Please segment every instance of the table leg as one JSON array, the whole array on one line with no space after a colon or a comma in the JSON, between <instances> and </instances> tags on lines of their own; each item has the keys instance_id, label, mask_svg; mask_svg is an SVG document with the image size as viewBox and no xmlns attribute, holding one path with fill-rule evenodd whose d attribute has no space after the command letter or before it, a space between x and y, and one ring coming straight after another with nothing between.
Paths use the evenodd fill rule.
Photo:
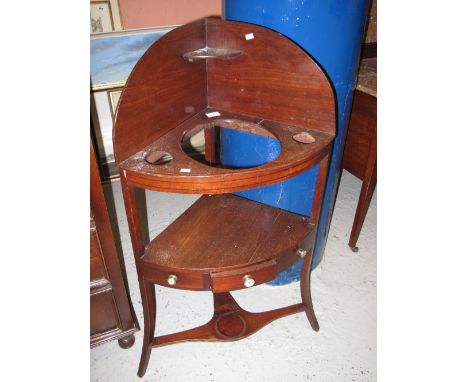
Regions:
<instances>
[{"instance_id":1,"label":"table leg","mask_svg":"<svg viewBox=\"0 0 468 382\"><path fill-rule=\"evenodd\" d=\"M353 252L357 252L359 249L356 244L359 237L366 214L374 191L376 186L377 176L377 144L376 131L373 138L367 163L358 203L354 220L348 244Z\"/></svg>"}]
</instances>

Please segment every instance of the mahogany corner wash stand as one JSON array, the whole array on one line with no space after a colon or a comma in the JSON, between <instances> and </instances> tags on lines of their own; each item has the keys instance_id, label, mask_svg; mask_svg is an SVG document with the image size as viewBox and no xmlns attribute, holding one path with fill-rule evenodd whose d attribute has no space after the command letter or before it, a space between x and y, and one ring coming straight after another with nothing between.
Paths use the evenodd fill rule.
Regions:
<instances>
[{"instance_id":1,"label":"mahogany corner wash stand","mask_svg":"<svg viewBox=\"0 0 468 382\"><path fill-rule=\"evenodd\" d=\"M288 39L270 30L248 24L209 18L194 22L171 31L152 45L136 65L121 96L114 127L114 150L119 169L144 310L144 331L143 346L138 375L144 376L152 348L184 341L226 341L244 338L279 317L304 311L313 329L318 330L319 326L313 310L310 291L311 252L315 239L315 226L319 213L328 166L328 159L335 132L335 108L333 91L327 78L313 59ZM213 291L214 315L206 325L176 333L155 336L155 299L154 284L179 289ZM243 310L229 292L269 281L302 258L303 262L301 277L301 303L266 312L254 313ZM234 195L230 193L264 186L284 181L317 165L319 169L310 216L306 217ZM137 188L167 192L198 194L204 195L150 243L144 243L135 193ZM230 132L277 141L281 146L281 152L275 159L256 167L234 166L225 163L226 144L222 137Z\"/></svg>"}]
</instances>

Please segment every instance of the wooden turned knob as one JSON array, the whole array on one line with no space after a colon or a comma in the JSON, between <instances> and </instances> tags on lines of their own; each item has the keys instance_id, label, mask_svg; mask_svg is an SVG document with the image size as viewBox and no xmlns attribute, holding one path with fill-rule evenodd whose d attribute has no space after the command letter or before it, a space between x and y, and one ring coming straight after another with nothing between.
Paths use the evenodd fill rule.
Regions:
<instances>
[{"instance_id":1,"label":"wooden turned knob","mask_svg":"<svg viewBox=\"0 0 468 382\"><path fill-rule=\"evenodd\" d=\"M244 286L248 288L251 287L255 284L255 280L253 279L251 275L245 275L243 278L243 282Z\"/></svg>"},{"instance_id":2,"label":"wooden turned knob","mask_svg":"<svg viewBox=\"0 0 468 382\"><path fill-rule=\"evenodd\" d=\"M176 285L177 281L177 279L178 279L176 275L169 275L167 280L168 284L172 286Z\"/></svg>"},{"instance_id":3,"label":"wooden turned knob","mask_svg":"<svg viewBox=\"0 0 468 382\"><path fill-rule=\"evenodd\" d=\"M297 254L302 258L304 258L306 256L307 252L307 250L300 248L297 250Z\"/></svg>"}]
</instances>

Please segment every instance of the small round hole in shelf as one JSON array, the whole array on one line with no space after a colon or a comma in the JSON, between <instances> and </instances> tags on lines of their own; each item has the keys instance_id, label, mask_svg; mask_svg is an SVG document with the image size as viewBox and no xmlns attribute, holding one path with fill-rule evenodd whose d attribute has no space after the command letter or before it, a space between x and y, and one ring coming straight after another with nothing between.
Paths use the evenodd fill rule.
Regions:
<instances>
[{"instance_id":1,"label":"small round hole in shelf","mask_svg":"<svg viewBox=\"0 0 468 382\"><path fill-rule=\"evenodd\" d=\"M149 163L155 165L161 165L169 162L173 159L172 155L164 151L153 151L146 155L145 160Z\"/></svg>"},{"instance_id":2,"label":"small round hole in shelf","mask_svg":"<svg viewBox=\"0 0 468 382\"><path fill-rule=\"evenodd\" d=\"M315 141L315 139L310 133L306 132L300 132L302 133L294 134L292 138L297 142L307 144L314 143Z\"/></svg>"}]
</instances>

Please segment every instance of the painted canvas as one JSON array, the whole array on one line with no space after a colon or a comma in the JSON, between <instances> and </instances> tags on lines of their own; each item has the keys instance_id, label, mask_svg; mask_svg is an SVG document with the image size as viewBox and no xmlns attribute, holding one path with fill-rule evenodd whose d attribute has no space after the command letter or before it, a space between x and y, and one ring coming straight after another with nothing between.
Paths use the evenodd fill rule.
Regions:
<instances>
[{"instance_id":1,"label":"painted canvas","mask_svg":"<svg viewBox=\"0 0 468 382\"><path fill-rule=\"evenodd\" d=\"M90 42L91 74L91 84L92 90L99 90L124 86L125 83L131 71L137 62L149 47L172 28L156 29L127 32L120 32L113 34L102 35L98 37L93 36Z\"/></svg>"},{"instance_id":2,"label":"painted canvas","mask_svg":"<svg viewBox=\"0 0 468 382\"><path fill-rule=\"evenodd\" d=\"M152 44L174 27L166 27L120 32L106 33L98 35L92 35L90 43L91 57L90 67L91 71L91 110L93 137L104 177L110 177L117 174L114 161L112 138L113 119L122 88L125 84L131 71L141 57Z\"/></svg>"}]
</instances>

